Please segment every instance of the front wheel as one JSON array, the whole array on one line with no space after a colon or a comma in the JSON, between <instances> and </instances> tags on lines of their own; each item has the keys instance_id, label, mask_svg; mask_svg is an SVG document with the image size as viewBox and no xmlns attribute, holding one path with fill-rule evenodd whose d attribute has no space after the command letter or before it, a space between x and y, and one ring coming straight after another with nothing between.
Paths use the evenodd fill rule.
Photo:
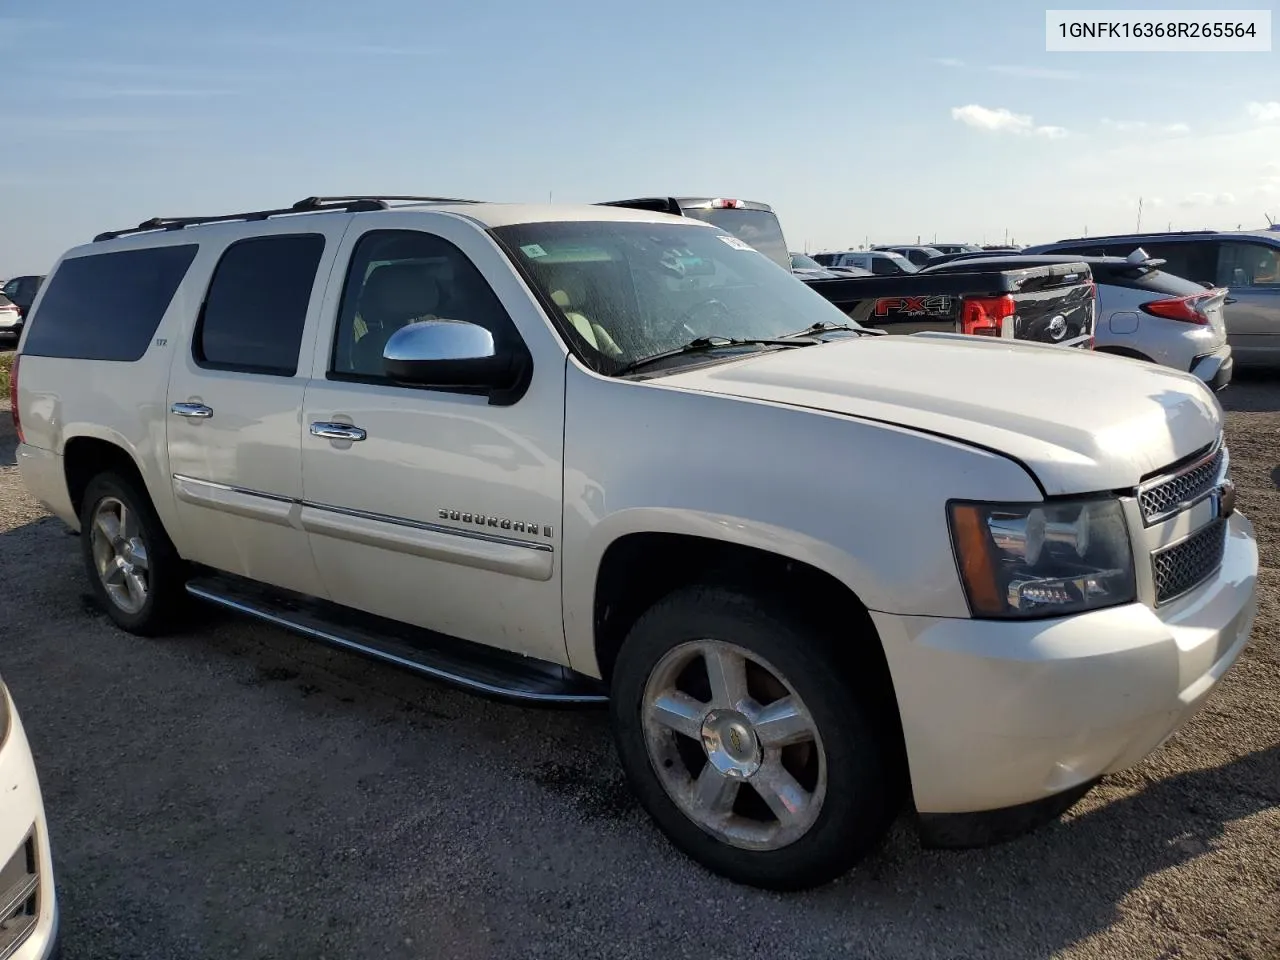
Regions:
<instances>
[{"instance_id":1,"label":"front wheel","mask_svg":"<svg viewBox=\"0 0 1280 960\"><path fill-rule=\"evenodd\" d=\"M859 702L825 636L776 606L721 588L691 588L674 593L644 614L629 633L615 665L611 701L615 735L622 763L643 805L678 848L713 871L738 882L771 889L800 889L824 883L846 872L882 839L897 811L901 794L890 760L890 749L867 704Z\"/></svg>"}]
</instances>

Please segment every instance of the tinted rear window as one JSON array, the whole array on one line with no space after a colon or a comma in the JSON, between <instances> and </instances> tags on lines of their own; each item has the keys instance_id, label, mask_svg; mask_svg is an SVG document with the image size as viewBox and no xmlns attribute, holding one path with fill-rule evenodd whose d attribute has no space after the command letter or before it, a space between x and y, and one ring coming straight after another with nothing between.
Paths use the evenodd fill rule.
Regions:
<instances>
[{"instance_id":1,"label":"tinted rear window","mask_svg":"<svg viewBox=\"0 0 1280 960\"><path fill-rule=\"evenodd\" d=\"M1091 267L1097 281L1129 289L1138 289L1171 296L1184 296L1205 291L1201 284L1158 270L1149 271L1137 276L1126 276L1125 268L1111 268L1095 263Z\"/></svg>"},{"instance_id":2,"label":"tinted rear window","mask_svg":"<svg viewBox=\"0 0 1280 960\"><path fill-rule=\"evenodd\" d=\"M39 308L32 316L23 353L28 355L133 362L142 357L198 250L198 245L190 244L96 254L65 260L49 281Z\"/></svg>"},{"instance_id":3,"label":"tinted rear window","mask_svg":"<svg viewBox=\"0 0 1280 960\"><path fill-rule=\"evenodd\" d=\"M240 241L228 247L216 268L195 334L193 352L197 362L207 367L292 377L296 373L305 320L325 241L320 234L263 237Z\"/></svg>"}]
</instances>

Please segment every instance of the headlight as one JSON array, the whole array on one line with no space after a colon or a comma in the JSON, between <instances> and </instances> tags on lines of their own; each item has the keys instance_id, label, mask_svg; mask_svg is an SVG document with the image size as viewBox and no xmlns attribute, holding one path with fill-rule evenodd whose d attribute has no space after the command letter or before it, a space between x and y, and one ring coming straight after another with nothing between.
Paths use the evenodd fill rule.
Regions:
<instances>
[{"instance_id":1,"label":"headlight","mask_svg":"<svg viewBox=\"0 0 1280 960\"><path fill-rule=\"evenodd\" d=\"M1097 499L1036 504L951 503L949 507L952 541L973 616L987 618L1025 618L1064 615L1133 601L1136 596L1133 557L1122 509L1117 500Z\"/></svg>"}]
</instances>

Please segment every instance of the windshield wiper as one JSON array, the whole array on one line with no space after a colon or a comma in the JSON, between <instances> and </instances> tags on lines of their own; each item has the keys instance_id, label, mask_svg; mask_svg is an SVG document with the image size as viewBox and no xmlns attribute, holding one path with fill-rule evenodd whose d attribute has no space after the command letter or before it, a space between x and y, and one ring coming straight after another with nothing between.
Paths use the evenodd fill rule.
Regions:
<instances>
[{"instance_id":1,"label":"windshield wiper","mask_svg":"<svg viewBox=\"0 0 1280 960\"><path fill-rule=\"evenodd\" d=\"M822 321L792 333L782 335L782 339L787 340L833 331L845 331L871 335L886 335L887 331L880 329Z\"/></svg>"},{"instance_id":2,"label":"windshield wiper","mask_svg":"<svg viewBox=\"0 0 1280 960\"><path fill-rule=\"evenodd\" d=\"M669 358L726 347L749 346L770 346L791 347L812 345L818 341L797 339L806 331L802 331L797 335L788 335L787 339L732 338L719 336L699 337L677 348L632 361L616 371L615 375L624 375Z\"/></svg>"}]
</instances>

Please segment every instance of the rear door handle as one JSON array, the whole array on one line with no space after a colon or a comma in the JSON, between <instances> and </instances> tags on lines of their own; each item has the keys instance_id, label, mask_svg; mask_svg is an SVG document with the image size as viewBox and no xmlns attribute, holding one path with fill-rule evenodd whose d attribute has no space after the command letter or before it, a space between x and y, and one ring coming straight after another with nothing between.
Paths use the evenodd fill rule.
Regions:
<instances>
[{"instance_id":1,"label":"rear door handle","mask_svg":"<svg viewBox=\"0 0 1280 960\"><path fill-rule=\"evenodd\" d=\"M364 429L351 425L342 423L321 421L310 423L310 432L312 436L335 440L360 441L366 439L367 434Z\"/></svg>"},{"instance_id":2,"label":"rear door handle","mask_svg":"<svg viewBox=\"0 0 1280 960\"><path fill-rule=\"evenodd\" d=\"M212 408L201 403L189 402L179 402L171 404L171 414L188 418L205 419L211 418L214 412Z\"/></svg>"}]
</instances>

